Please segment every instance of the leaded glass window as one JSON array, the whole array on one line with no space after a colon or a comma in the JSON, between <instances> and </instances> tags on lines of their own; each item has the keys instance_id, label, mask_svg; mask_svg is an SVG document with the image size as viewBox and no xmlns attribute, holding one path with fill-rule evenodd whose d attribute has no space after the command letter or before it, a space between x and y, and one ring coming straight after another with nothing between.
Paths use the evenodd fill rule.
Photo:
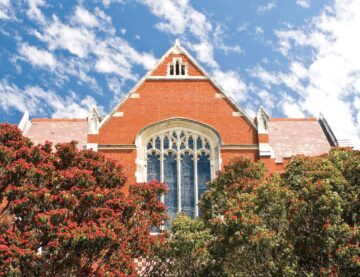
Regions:
<instances>
[{"instance_id":1,"label":"leaded glass window","mask_svg":"<svg viewBox=\"0 0 360 277\"><path fill-rule=\"evenodd\" d=\"M167 209L171 219L179 212L183 212L193 218L200 215L197 206L198 200L206 189L206 184L211 178L211 166L212 148L210 140L206 137L198 133L188 130L178 128L176 129L168 130L150 137L146 143L147 167L147 181L156 180L166 183L170 192L162 197Z\"/></svg>"}]
</instances>

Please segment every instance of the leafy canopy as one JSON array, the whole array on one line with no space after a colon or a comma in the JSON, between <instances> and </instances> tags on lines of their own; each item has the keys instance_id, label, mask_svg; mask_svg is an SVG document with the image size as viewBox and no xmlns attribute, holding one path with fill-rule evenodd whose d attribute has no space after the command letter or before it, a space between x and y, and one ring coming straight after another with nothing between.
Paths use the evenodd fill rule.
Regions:
<instances>
[{"instance_id":1,"label":"leafy canopy","mask_svg":"<svg viewBox=\"0 0 360 277\"><path fill-rule=\"evenodd\" d=\"M318 157L307 157L299 156L292 159L282 175L266 176L263 164L255 163L243 158L236 159L226 166L224 171L219 173L217 178L208 184L209 188L199 202L204 218L192 220L181 215L176 219L170 233L170 245L167 255L171 257L170 276L234 276L360 276L360 231L359 227L360 217L360 152L346 149L332 149L329 154Z\"/></svg>"},{"instance_id":2,"label":"leafy canopy","mask_svg":"<svg viewBox=\"0 0 360 277\"><path fill-rule=\"evenodd\" d=\"M164 236L150 236L151 226L159 226L166 218L164 206L159 200L158 195L165 192L165 185L156 182L130 185L129 195L125 196L122 190L126 181L121 166L99 154L91 151L78 151L75 142L56 145L54 152L51 143L35 146L12 125L0 125L0 200L2 204L0 218L0 275L13 276L80 276L86 275L97 276L135 276L136 270L133 258L144 257L151 257L152 249L164 243Z\"/></svg>"}]
</instances>

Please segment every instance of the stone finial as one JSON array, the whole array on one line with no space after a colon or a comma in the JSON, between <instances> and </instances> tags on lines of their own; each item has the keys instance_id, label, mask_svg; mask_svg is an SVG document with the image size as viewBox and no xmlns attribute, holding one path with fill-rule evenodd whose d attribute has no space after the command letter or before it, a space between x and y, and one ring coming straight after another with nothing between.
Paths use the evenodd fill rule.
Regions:
<instances>
[{"instance_id":1,"label":"stone finial","mask_svg":"<svg viewBox=\"0 0 360 277\"><path fill-rule=\"evenodd\" d=\"M94 107L89 111L88 122L88 134L98 134L99 127L100 121L100 117L97 111L96 107Z\"/></svg>"},{"instance_id":2,"label":"stone finial","mask_svg":"<svg viewBox=\"0 0 360 277\"><path fill-rule=\"evenodd\" d=\"M180 40L178 39L176 39L174 45L175 46L176 46L180 47L181 45L180 44Z\"/></svg>"},{"instance_id":3,"label":"stone finial","mask_svg":"<svg viewBox=\"0 0 360 277\"><path fill-rule=\"evenodd\" d=\"M268 133L268 123L269 117L263 107L261 106L257 114L256 118L258 130L258 133L261 134Z\"/></svg>"}]
</instances>

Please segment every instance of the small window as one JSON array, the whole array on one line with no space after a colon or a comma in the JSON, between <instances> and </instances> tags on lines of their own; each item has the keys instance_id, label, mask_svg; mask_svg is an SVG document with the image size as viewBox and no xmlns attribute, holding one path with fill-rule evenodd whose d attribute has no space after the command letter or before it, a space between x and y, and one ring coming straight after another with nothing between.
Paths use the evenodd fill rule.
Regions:
<instances>
[{"instance_id":1,"label":"small window","mask_svg":"<svg viewBox=\"0 0 360 277\"><path fill-rule=\"evenodd\" d=\"M181 65L181 75L185 75L185 65Z\"/></svg>"},{"instance_id":2,"label":"small window","mask_svg":"<svg viewBox=\"0 0 360 277\"><path fill-rule=\"evenodd\" d=\"M186 76L187 74L187 64L184 62L183 62L181 58L174 58L172 62L168 64L168 76Z\"/></svg>"},{"instance_id":3,"label":"small window","mask_svg":"<svg viewBox=\"0 0 360 277\"><path fill-rule=\"evenodd\" d=\"M174 66L175 65L171 64L169 65L170 69L169 72L170 70L169 74L171 75L174 75Z\"/></svg>"}]
</instances>

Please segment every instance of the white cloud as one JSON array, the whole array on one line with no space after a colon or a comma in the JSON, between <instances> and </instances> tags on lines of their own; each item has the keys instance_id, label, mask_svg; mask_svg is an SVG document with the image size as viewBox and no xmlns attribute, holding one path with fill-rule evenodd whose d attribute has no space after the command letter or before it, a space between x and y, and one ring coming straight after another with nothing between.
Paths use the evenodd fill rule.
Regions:
<instances>
[{"instance_id":1,"label":"white cloud","mask_svg":"<svg viewBox=\"0 0 360 277\"><path fill-rule=\"evenodd\" d=\"M263 13L268 12L272 10L276 7L276 2L274 1L272 1L268 3L267 4L258 6L257 8L257 12L259 13Z\"/></svg>"},{"instance_id":2,"label":"white cloud","mask_svg":"<svg viewBox=\"0 0 360 277\"><path fill-rule=\"evenodd\" d=\"M310 8L311 2L310 4L310 0L296 0L296 4L302 7L303 8Z\"/></svg>"},{"instance_id":3,"label":"white cloud","mask_svg":"<svg viewBox=\"0 0 360 277\"><path fill-rule=\"evenodd\" d=\"M200 61L213 68L218 68L218 64L215 62L214 55L214 49L216 48L221 50L226 53L230 52L241 53L242 51L241 47L237 45L233 46L229 46L224 43L223 35L223 31L220 25L212 23L206 16L205 14L195 9L191 4L189 0L159 0L155 1L149 0L137 0L141 3L147 6L151 12L162 21L155 25L160 30L181 38L183 43L190 49L196 52L197 57ZM195 42L194 39L189 39L189 37L195 37Z\"/></svg>"},{"instance_id":4,"label":"white cloud","mask_svg":"<svg viewBox=\"0 0 360 277\"><path fill-rule=\"evenodd\" d=\"M53 117L77 117L82 118L87 116L89 110L92 106L96 105L96 101L90 96L86 96L83 100L79 100L74 93L66 97L61 97L52 91L46 91L37 86L32 86L22 89L1 79L0 84L0 109L6 112L14 109L23 112L26 110L33 115L39 115L43 116L49 114ZM101 111L104 107L98 106Z\"/></svg>"},{"instance_id":5,"label":"white cloud","mask_svg":"<svg viewBox=\"0 0 360 277\"><path fill-rule=\"evenodd\" d=\"M259 26L256 26L255 29L255 34L258 35L262 35L264 32L263 28Z\"/></svg>"},{"instance_id":6,"label":"white cloud","mask_svg":"<svg viewBox=\"0 0 360 277\"><path fill-rule=\"evenodd\" d=\"M7 20L14 19L15 17L13 8L11 5L11 4L10 0L0 0L0 20Z\"/></svg>"},{"instance_id":7,"label":"white cloud","mask_svg":"<svg viewBox=\"0 0 360 277\"><path fill-rule=\"evenodd\" d=\"M70 24L65 24L55 16L45 24L44 24L40 30L34 31L35 36L42 41L47 43L48 47L51 51L60 50L71 53L73 57L59 59L59 64L58 74L63 77L60 79L67 79L66 75L70 74L79 78L84 82L89 82L96 85L96 81L87 75L90 72L96 72L108 75L109 74L117 75L126 80L136 81L138 78L133 69L135 65L140 65L145 69L149 69L156 61L152 53L139 52L129 45L129 43L122 38L116 36L110 19L104 12L96 8L94 14L80 6L78 6L71 17ZM81 69L76 70L76 62ZM100 28L95 32L94 27ZM70 62L71 69L67 70Z\"/></svg>"},{"instance_id":8,"label":"white cloud","mask_svg":"<svg viewBox=\"0 0 360 277\"><path fill-rule=\"evenodd\" d=\"M114 3L123 3L126 1L124 0L102 0L103 5L106 7L107 7Z\"/></svg>"},{"instance_id":9,"label":"white cloud","mask_svg":"<svg viewBox=\"0 0 360 277\"><path fill-rule=\"evenodd\" d=\"M214 58L214 48L212 44L207 41L205 41L195 44L193 44L187 43L187 47L191 47L196 53L197 51L197 57L200 61L204 62L208 65L214 68L216 68L219 66L218 65Z\"/></svg>"},{"instance_id":10,"label":"white cloud","mask_svg":"<svg viewBox=\"0 0 360 277\"><path fill-rule=\"evenodd\" d=\"M259 66L258 66L249 71L251 75L251 76L255 77L261 80L261 82L266 86L264 87L270 88L274 85L278 85L280 83L280 79L277 74L278 73L265 70L263 67Z\"/></svg>"},{"instance_id":11,"label":"white cloud","mask_svg":"<svg viewBox=\"0 0 360 277\"><path fill-rule=\"evenodd\" d=\"M360 95L360 39L354 26L360 26L360 2L356 0L337 0L331 5L326 7L322 13L314 18L301 28L290 27L276 32L279 40L279 49L289 61L289 70L282 72L270 72L260 67L253 70L252 74L261 80L268 87L280 85L285 85L293 91L287 95L292 99L283 102L282 107L286 115L299 116L305 114L318 117L321 111L332 127L335 134L339 139L346 138L351 138L360 149L360 131L359 110L354 103ZM311 53L311 55L304 56L304 53Z\"/></svg>"},{"instance_id":12,"label":"white cloud","mask_svg":"<svg viewBox=\"0 0 360 277\"><path fill-rule=\"evenodd\" d=\"M266 90L264 89L259 89L261 90L257 91L257 94L261 101L261 106L262 104L265 108L266 110L267 108L271 109L275 107L274 102L275 99L274 99L273 95Z\"/></svg>"},{"instance_id":13,"label":"white cloud","mask_svg":"<svg viewBox=\"0 0 360 277\"><path fill-rule=\"evenodd\" d=\"M95 40L95 36L93 32L85 28L79 27L74 27L64 24L55 16L52 23L45 27L43 34L37 32L37 37L42 40L48 43L50 50L60 49L64 49L68 51L72 54L82 58L86 57L91 50L91 48L94 44Z\"/></svg>"},{"instance_id":14,"label":"white cloud","mask_svg":"<svg viewBox=\"0 0 360 277\"><path fill-rule=\"evenodd\" d=\"M182 34L185 30L187 26L190 26L191 18L188 16L191 9L191 7L187 1L177 0L161 0L157 1L147 0L143 0L142 2L149 7L152 13L159 17L163 19L164 21L157 24L156 27L163 31L165 31L177 35Z\"/></svg>"},{"instance_id":15,"label":"white cloud","mask_svg":"<svg viewBox=\"0 0 360 277\"><path fill-rule=\"evenodd\" d=\"M81 6L77 6L75 12L76 13L72 16L72 20L75 22L81 24L79 25L84 25L88 27L94 27L98 26L99 23L95 15L94 15L87 10L83 7Z\"/></svg>"},{"instance_id":16,"label":"white cloud","mask_svg":"<svg viewBox=\"0 0 360 277\"><path fill-rule=\"evenodd\" d=\"M247 85L245 84L237 73L237 72L231 70L227 71L215 70L213 74L215 81L219 83L228 95L238 102L245 100L246 96L247 89Z\"/></svg>"},{"instance_id":17,"label":"white cloud","mask_svg":"<svg viewBox=\"0 0 360 277\"><path fill-rule=\"evenodd\" d=\"M283 99L280 104L284 114L288 117L293 118L301 118L305 117L305 115L301 109L299 103L295 102L295 100L293 98L283 94Z\"/></svg>"},{"instance_id":18,"label":"white cloud","mask_svg":"<svg viewBox=\"0 0 360 277\"><path fill-rule=\"evenodd\" d=\"M230 52L240 53L244 52L239 45L231 46L227 45L224 41L224 31L222 25L215 24L208 19L205 14L195 9L191 4L189 0L159 0L155 1L149 0L137 0L147 6L151 12L161 20L156 26L159 29L175 36L180 37L185 47L195 52L198 60L210 67L211 72L214 77L229 95L238 101L245 100L245 93L247 86L237 72L231 70L225 71L221 70L219 65L214 58L214 53L215 49L223 51L226 54Z\"/></svg>"},{"instance_id":19,"label":"white cloud","mask_svg":"<svg viewBox=\"0 0 360 277\"><path fill-rule=\"evenodd\" d=\"M237 28L236 30L239 32L243 32L247 30L249 25L249 22L242 22Z\"/></svg>"},{"instance_id":20,"label":"white cloud","mask_svg":"<svg viewBox=\"0 0 360 277\"><path fill-rule=\"evenodd\" d=\"M49 52L45 50L38 49L37 47L31 46L25 43L22 43L19 49L19 53L20 53L22 57L29 61L32 65L42 67L47 67L51 69L54 69L56 65L56 60L53 55Z\"/></svg>"},{"instance_id":21,"label":"white cloud","mask_svg":"<svg viewBox=\"0 0 360 277\"><path fill-rule=\"evenodd\" d=\"M28 4L29 8L27 12L27 14L29 17L30 18L37 21L41 23L45 23L45 18L41 11L39 7L46 5L44 0L28 0Z\"/></svg>"}]
</instances>

